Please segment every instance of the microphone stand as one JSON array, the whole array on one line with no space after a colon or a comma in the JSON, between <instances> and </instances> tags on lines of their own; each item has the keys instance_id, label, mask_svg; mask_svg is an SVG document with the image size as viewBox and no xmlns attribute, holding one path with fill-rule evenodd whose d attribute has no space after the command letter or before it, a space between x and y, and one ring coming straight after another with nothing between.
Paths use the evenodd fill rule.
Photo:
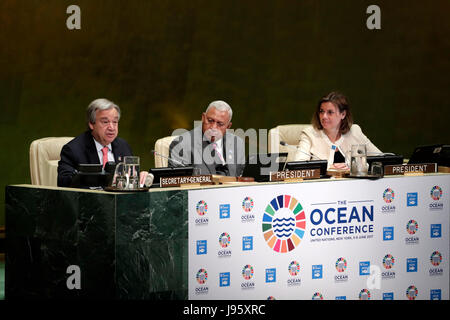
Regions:
<instances>
[{"instance_id":1,"label":"microphone stand","mask_svg":"<svg viewBox=\"0 0 450 320\"><path fill-rule=\"evenodd\" d=\"M166 156L161 154L155 150L152 150L152 152L153 154L163 158L171 161L180 165L184 167L188 165L189 164L186 164L178 160Z\"/></svg>"},{"instance_id":2,"label":"microphone stand","mask_svg":"<svg viewBox=\"0 0 450 320\"><path fill-rule=\"evenodd\" d=\"M304 154L312 158L314 157L318 160L322 160L322 159L318 157L313 154L310 154L305 152L300 149L299 148L298 146L294 146L289 144L284 141L280 141L280 145L291 148L295 148L297 152L298 151L299 151ZM286 166L288 157L286 157L286 159L285 163L283 167L283 171L284 171Z\"/></svg>"}]
</instances>

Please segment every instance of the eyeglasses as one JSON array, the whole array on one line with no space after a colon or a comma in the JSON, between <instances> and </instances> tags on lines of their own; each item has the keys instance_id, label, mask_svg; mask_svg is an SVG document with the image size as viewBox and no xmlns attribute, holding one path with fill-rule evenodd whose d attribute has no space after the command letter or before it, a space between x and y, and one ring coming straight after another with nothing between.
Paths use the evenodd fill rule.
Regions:
<instances>
[{"instance_id":1,"label":"eyeglasses","mask_svg":"<svg viewBox=\"0 0 450 320\"><path fill-rule=\"evenodd\" d=\"M219 121L215 121L214 119L210 118L206 118L207 123L211 125L215 125L213 124L216 123L216 126L220 128L224 127L228 125L228 123L224 123Z\"/></svg>"}]
</instances>

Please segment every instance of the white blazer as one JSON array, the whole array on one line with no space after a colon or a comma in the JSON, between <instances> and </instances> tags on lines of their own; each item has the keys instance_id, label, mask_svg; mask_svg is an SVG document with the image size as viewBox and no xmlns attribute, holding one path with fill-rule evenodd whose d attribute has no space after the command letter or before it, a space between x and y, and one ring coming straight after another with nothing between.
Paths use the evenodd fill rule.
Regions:
<instances>
[{"instance_id":1,"label":"white blazer","mask_svg":"<svg viewBox=\"0 0 450 320\"><path fill-rule=\"evenodd\" d=\"M351 151L351 146L355 144L365 144L367 149L367 154L368 156L382 153L363 133L359 125L353 124L351 127L350 131L343 135L333 144L322 130L317 130L312 126L305 128L300 135L300 141L294 156L294 161L298 161L313 160L318 158L324 160L328 160L328 167L333 163L334 155L330 155L334 144L344 157L348 158L348 152Z\"/></svg>"}]
</instances>

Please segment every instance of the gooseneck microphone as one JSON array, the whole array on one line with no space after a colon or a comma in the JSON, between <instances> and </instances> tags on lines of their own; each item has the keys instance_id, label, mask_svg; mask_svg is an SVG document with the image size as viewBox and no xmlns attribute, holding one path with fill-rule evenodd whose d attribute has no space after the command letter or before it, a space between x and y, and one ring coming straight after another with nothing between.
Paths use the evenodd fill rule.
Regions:
<instances>
[{"instance_id":1,"label":"gooseneck microphone","mask_svg":"<svg viewBox=\"0 0 450 320\"><path fill-rule=\"evenodd\" d=\"M177 160L167 156L163 155L155 150L150 151L155 155L166 159L178 164L184 167L189 165L190 164L186 164L181 161Z\"/></svg>"},{"instance_id":2,"label":"gooseneck microphone","mask_svg":"<svg viewBox=\"0 0 450 320\"><path fill-rule=\"evenodd\" d=\"M298 148L300 147L292 145L291 145L287 143L284 141L280 141L280 145L287 147L294 148L298 151L299 151L304 154L308 156L316 158L316 160L322 160L322 159L318 157L313 154L310 154L305 152Z\"/></svg>"}]
</instances>

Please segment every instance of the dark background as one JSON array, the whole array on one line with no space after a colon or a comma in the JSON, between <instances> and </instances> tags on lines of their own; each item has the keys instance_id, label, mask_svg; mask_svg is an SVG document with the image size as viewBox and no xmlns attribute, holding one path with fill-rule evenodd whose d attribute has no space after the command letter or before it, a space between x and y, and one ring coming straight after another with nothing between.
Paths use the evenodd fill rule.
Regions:
<instances>
[{"instance_id":1,"label":"dark background","mask_svg":"<svg viewBox=\"0 0 450 320\"><path fill-rule=\"evenodd\" d=\"M95 98L104 97L117 103L122 109L119 135L127 140L146 168L152 167L154 162L150 151L158 138L170 135L175 128L190 129L210 102L219 99L227 101L234 109L233 128L269 129L279 124L309 123L316 103L320 97L334 89L340 90L349 97L355 120L362 127L364 132L382 151L399 153L408 158L417 144L450 143L448 126L450 112L449 103L450 2L446 0L423 1L305 0L265 1L171 0L70 0L0 0L0 77L1 189L10 184L30 183L29 162L29 146L34 139L51 136L76 136L86 129L84 110ZM66 9L71 3L81 7L81 30L68 30L66 26ZM381 30L368 30L366 9L372 3L381 7ZM0 225L4 224L4 209L0 210ZM4 208L4 190L0 198L0 207Z\"/></svg>"}]
</instances>

